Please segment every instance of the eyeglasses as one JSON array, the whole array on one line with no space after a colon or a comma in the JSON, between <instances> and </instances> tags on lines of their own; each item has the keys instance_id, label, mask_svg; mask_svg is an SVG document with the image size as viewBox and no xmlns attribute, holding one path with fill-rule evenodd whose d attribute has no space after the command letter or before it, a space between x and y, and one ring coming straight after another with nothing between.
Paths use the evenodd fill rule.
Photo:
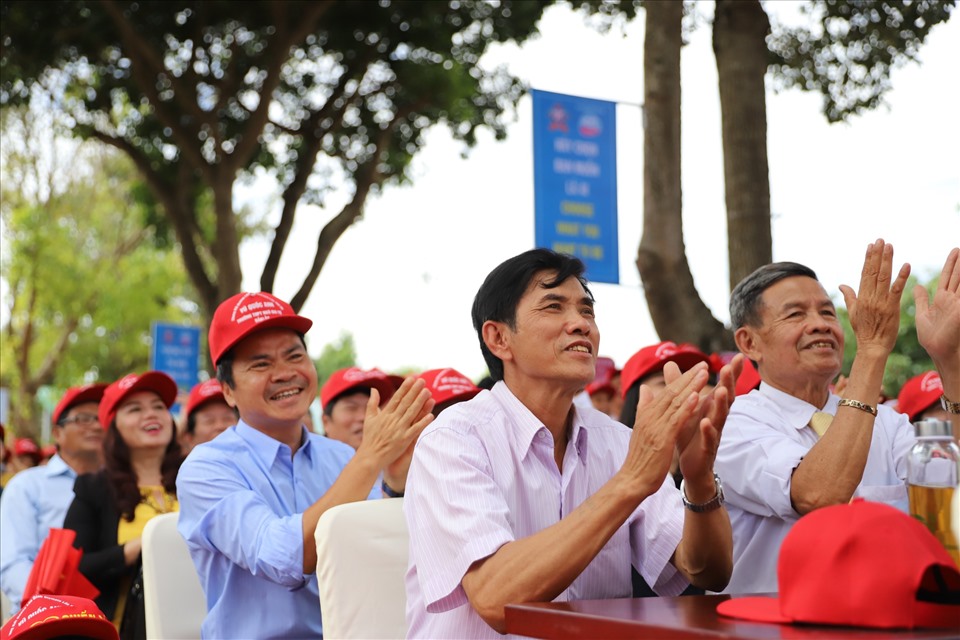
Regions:
<instances>
[{"instance_id":1,"label":"eyeglasses","mask_svg":"<svg viewBox=\"0 0 960 640\"><path fill-rule=\"evenodd\" d=\"M72 423L75 423L84 426L94 425L98 423L98 418L96 415L85 413L79 413L72 417L62 419L58 424L62 426L66 426Z\"/></svg>"}]
</instances>

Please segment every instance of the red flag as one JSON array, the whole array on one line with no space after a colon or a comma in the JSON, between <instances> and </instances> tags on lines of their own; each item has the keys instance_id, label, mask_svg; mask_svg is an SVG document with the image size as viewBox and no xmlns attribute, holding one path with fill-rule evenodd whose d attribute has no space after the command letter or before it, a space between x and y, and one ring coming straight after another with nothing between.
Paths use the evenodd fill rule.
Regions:
<instances>
[{"instance_id":1,"label":"red flag","mask_svg":"<svg viewBox=\"0 0 960 640\"><path fill-rule=\"evenodd\" d=\"M21 601L26 602L33 596L38 594L67 595L93 599L99 595L99 590L79 571L78 567L83 551L72 547L77 533L71 530L59 528L51 528L48 536L41 546L28 578Z\"/></svg>"}]
</instances>

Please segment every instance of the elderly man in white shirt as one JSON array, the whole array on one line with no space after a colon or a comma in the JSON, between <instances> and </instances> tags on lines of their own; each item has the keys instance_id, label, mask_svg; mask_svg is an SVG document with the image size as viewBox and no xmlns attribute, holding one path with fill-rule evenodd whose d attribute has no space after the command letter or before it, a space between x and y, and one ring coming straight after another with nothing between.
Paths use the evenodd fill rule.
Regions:
<instances>
[{"instance_id":1,"label":"elderly man in white shirt","mask_svg":"<svg viewBox=\"0 0 960 640\"><path fill-rule=\"evenodd\" d=\"M901 296L910 271L907 264L893 278L893 247L880 240L868 246L858 293L843 284L841 288L857 340L857 351L842 399L830 392L830 385L840 371L843 357L844 337L833 303L811 269L795 263L776 263L762 267L738 284L731 296L731 317L739 350L756 363L762 380L760 388L738 398L732 406L716 458L716 470L723 478L734 537L734 568L727 593L777 592L777 558L782 541L798 518L813 510L859 497L907 509L906 456L915 438L906 417L885 406L876 406L886 362L898 334ZM932 302L922 286L915 289L918 338L936 364L944 383L944 404L960 413L960 268L960 250L954 249L948 256Z\"/></svg>"}]
</instances>

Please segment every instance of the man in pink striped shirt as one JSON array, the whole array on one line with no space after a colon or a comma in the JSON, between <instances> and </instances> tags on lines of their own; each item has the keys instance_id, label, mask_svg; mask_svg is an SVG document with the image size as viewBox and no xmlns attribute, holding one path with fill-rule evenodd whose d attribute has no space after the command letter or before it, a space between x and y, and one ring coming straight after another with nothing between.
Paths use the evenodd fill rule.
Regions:
<instances>
[{"instance_id":1,"label":"man in pink striped shirt","mask_svg":"<svg viewBox=\"0 0 960 640\"><path fill-rule=\"evenodd\" d=\"M664 370L668 386L656 396L647 388L642 390L633 431L597 411L575 407L572 399L594 378L599 339L592 297L579 260L539 248L507 260L487 276L473 304L473 320L495 387L449 409L424 431L416 446L406 488L405 513L410 532L410 562L406 579L408 636L432 638L496 638L505 631L504 608L509 603L631 596L631 563L659 595L677 595L689 584L716 591L726 586L732 567L731 529L713 462L742 358L723 369L716 391L702 398L698 395L709 377L704 363L681 375L673 363ZM679 493L667 476L674 447L678 447L685 481Z\"/></svg>"}]
</instances>

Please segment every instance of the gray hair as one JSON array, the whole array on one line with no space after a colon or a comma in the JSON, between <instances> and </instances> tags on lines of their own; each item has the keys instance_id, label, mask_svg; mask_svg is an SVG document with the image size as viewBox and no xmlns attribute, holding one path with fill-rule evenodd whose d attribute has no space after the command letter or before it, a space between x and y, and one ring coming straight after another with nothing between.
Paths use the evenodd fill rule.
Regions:
<instances>
[{"instance_id":1,"label":"gray hair","mask_svg":"<svg viewBox=\"0 0 960 640\"><path fill-rule=\"evenodd\" d=\"M813 270L803 265L792 262L779 262L766 265L759 268L738 283L731 294L730 303L730 311L731 323L734 330L746 325L757 327L761 324L760 313L763 292L772 285L786 278L796 276L804 276L817 280L817 276Z\"/></svg>"}]
</instances>

